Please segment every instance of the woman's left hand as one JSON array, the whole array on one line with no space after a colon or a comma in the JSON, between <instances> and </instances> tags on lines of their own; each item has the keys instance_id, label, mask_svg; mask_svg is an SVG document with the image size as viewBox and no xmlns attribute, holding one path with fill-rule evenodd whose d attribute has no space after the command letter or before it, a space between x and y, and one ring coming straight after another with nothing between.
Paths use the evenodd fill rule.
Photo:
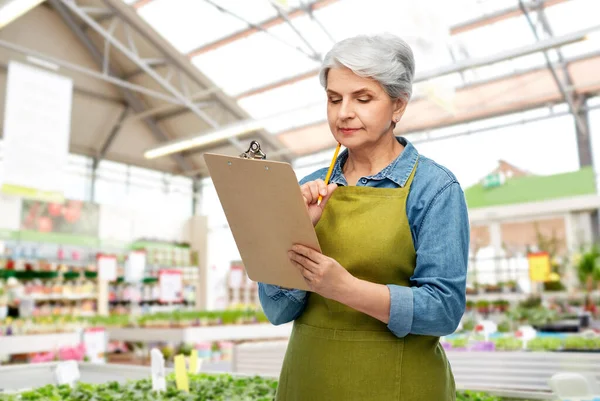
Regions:
<instances>
[{"instance_id":1,"label":"woman's left hand","mask_svg":"<svg viewBox=\"0 0 600 401\"><path fill-rule=\"evenodd\" d=\"M344 292L349 290L350 285L355 278L349 272L334 259L326 256L319 252L302 245L294 245L289 254L290 259L303 276L311 291L329 299L338 300L343 297Z\"/></svg>"}]
</instances>

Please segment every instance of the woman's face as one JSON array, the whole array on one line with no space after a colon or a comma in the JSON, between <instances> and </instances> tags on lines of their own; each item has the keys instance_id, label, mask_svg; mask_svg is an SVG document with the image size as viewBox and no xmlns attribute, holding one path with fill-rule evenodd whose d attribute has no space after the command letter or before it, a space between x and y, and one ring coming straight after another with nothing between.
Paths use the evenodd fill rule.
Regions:
<instances>
[{"instance_id":1,"label":"woman's face","mask_svg":"<svg viewBox=\"0 0 600 401\"><path fill-rule=\"evenodd\" d=\"M381 85L374 79L359 77L347 68L333 68L328 71L327 84L328 103L327 110L329 126L332 133L337 141L349 149L367 147L375 144L384 136L390 134L393 130L392 120L401 117L405 107L405 103L398 99L394 100L390 98Z\"/></svg>"}]
</instances>

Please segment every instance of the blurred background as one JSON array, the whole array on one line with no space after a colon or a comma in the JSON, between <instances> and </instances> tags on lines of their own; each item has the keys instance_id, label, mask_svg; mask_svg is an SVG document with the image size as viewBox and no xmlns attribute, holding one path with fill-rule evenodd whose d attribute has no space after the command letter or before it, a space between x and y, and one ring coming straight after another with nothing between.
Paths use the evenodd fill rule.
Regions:
<instances>
[{"instance_id":1,"label":"blurred background","mask_svg":"<svg viewBox=\"0 0 600 401\"><path fill-rule=\"evenodd\" d=\"M239 155L256 139L269 159L291 163L299 179L329 163L336 144L326 123L326 98L317 76L321 60L335 42L358 34L395 33L411 44L416 60L414 95L396 132L456 175L467 197L471 229L466 312L457 333L442 339L461 390L486 390L486 394L459 393L463 400L532 399L593 399L600 396L600 233L598 179L600 149L600 0L97 0L1 0L0 5L0 186L0 360L0 390L15 390L56 382L48 367L63 360L78 360L83 379L93 382L148 377L149 349L158 347L171 367L174 355L182 353L204 362L200 370L277 376L291 326L270 326L260 309L255 282L249 281L202 156L206 152ZM130 365L128 369L107 368L114 363ZM47 379L35 366L46 366Z\"/></svg>"}]
</instances>

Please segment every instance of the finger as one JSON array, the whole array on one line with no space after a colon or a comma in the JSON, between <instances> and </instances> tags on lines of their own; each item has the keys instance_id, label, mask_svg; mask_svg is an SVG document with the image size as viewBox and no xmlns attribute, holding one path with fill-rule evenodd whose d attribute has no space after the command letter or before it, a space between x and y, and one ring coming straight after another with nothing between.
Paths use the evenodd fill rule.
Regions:
<instances>
[{"instance_id":1,"label":"finger","mask_svg":"<svg viewBox=\"0 0 600 401\"><path fill-rule=\"evenodd\" d=\"M301 265L302 267L311 271L315 273L318 268L318 267L315 262L310 259L307 257L298 253L291 251L290 253L289 251L289 256L290 260L294 261Z\"/></svg>"},{"instance_id":2,"label":"finger","mask_svg":"<svg viewBox=\"0 0 600 401\"><path fill-rule=\"evenodd\" d=\"M303 184L305 185L301 186L301 192L306 202L306 204L310 204L315 203L316 200L313 197L312 192L308 184Z\"/></svg>"},{"instance_id":3,"label":"finger","mask_svg":"<svg viewBox=\"0 0 600 401\"><path fill-rule=\"evenodd\" d=\"M313 262L313 263L317 264L322 260L323 256L320 252L318 252L313 249L306 246L299 244L297 244L293 246L291 251L307 258Z\"/></svg>"},{"instance_id":4,"label":"finger","mask_svg":"<svg viewBox=\"0 0 600 401\"><path fill-rule=\"evenodd\" d=\"M321 204L321 208L324 208L327 202L333 194L333 193L338 187L338 185L336 184L329 184L327 187L327 195L323 197Z\"/></svg>"},{"instance_id":5,"label":"finger","mask_svg":"<svg viewBox=\"0 0 600 401\"><path fill-rule=\"evenodd\" d=\"M312 199L317 200L319 196L319 187L317 182L315 181L310 181L312 182L307 183L310 189L312 197Z\"/></svg>"},{"instance_id":6,"label":"finger","mask_svg":"<svg viewBox=\"0 0 600 401\"><path fill-rule=\"evenodd\" d=\"M328 194L328 190L327 186L323 180L319 179L314 182L317 184L319 195L324 197Z\"/></svg>"},{"instance_id":7,"label":"finger","mask_svg":"<svg viewBox=\"0 0 600 401\"><path fill-rule=\"evenodd\" d=\"M313 276L311 272L303 267L301 264L293 260L291 260L294 267L298 269L299 272L307 282L313 281L312 280L312 278Z\"/></svg>"}]
</instances>

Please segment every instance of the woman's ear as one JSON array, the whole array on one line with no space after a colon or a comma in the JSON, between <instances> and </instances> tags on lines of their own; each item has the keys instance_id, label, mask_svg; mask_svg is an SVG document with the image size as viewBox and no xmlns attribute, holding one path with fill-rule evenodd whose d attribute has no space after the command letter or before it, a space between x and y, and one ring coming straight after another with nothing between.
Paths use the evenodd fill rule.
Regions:
<instances>
[{"instance_id":1,"label":"woman's ear","mask_svg":"<svg viewBox=\"0 0 600 401\"><path fill-rule=\"evenodd\" d=\"M402 99L399 98L394 100L393 120L395 123L399 122L403 115L406 109L408 102Z\"/></svg>"}]
</instances>

